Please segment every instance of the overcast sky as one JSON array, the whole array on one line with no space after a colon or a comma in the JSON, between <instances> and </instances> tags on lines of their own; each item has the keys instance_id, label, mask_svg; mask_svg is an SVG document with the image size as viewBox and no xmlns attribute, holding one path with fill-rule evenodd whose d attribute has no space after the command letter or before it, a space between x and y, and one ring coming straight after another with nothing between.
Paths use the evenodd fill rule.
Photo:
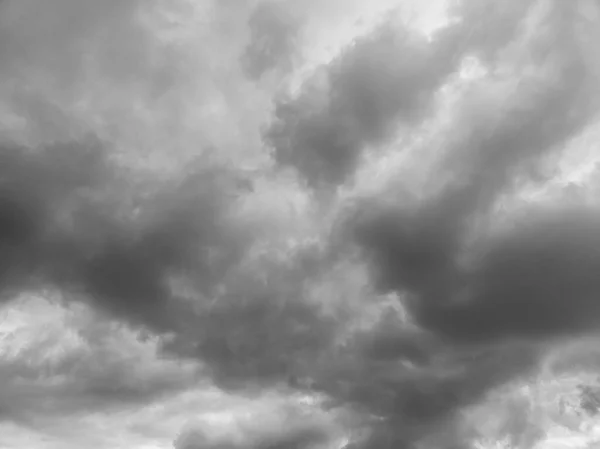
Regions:
<instances>
[{"instance_id":1,"label":"overcast sky","mask_svg":"<svg viewBox=\"0 0 600 449\"><path fill-rule=\"evenodd\" d=\"M488 448L504 443L525 449L554 443L580 446L596 436L583 417L565 410L581 382L596 383L600 321L600 162L598 109L600 93L600 4L593 0L470 0L421 2L406 0L0 0L0 448L256 449L361 448Z\"/></svg>"}]
</instances>

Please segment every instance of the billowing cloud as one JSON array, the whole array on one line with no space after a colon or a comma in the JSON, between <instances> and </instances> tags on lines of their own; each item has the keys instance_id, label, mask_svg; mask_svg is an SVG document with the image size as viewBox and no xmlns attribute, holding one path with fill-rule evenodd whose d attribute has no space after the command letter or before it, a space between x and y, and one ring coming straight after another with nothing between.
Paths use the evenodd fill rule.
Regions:
<instances>
[{"instance_id":1,"label":"billowing cloud","mask_svg":"<svg viewBox=\"0 0 600 449\"><path fill-rule=\"evenodd\" d=\"M559 345L597 329L598 212L593 206L594 169L573 168L580 154L592 162L597 124L597 4L588 1L482 2L353 2L229 1L117 2L10 0L0 3L0 304L6 315L0 348L0 445L11 447L179 447L328 448L350 443L356 447L467 447L484 436L471 412L486 409L495 393L556 373L567 352L554 352ZM514 444L532 445L544 439L507 418L505 427ZM516 400L500 410L543 429L528 411L532 400ZM485 431L501 439L502 429Z\"/></svg>"},{"instance_id":2,"label":"billowing cloud","mask_svg":"<svg viewBox=\"0 0 600 449\"><path fill-rule=\"evenodd\" d=\"M589 89L595 78L587 68L572 29L574 20L562 10L540 3L524 21L520 29L523 36L504 50L509 61L498 60L513 73L505 81L495 82L495 75L487 75L477 82L474 90L468 89L466 103L450 126L437 169L445 183L436 188L441 190L416 206L383 213L359 227L359 240L375 251L375 257L380 261L382 285L416 294L417 315L424 325L434 330L461 329L468 335L469 322L481 324L481 333L473 332L468 340L477 341L484 337L484 328L495 334L533 331L540 326L550 332L562 330L559 322L570 318L558 311L567 294L578 294L576 301L588 302L594 288L583 274L574 277L568 274L575 260L581 261L575 272L594 271L593 212L556 210L549 214L534 210L513 225L503 238L485 248L477 246L481 239L472 235L489 232L474 224L493 211L501 195L521 184L544 156L563 148L567 141L590 117ZM543 21L549 29L542 37L529 37L529 22ZM478 104L478 84L495 99ZM515 65L514 59L522 50L526 66ZM529 56L532 47L543 54L544 59L536 63L536 54ZM556 323L543 322L550 319L556 306ZM523 69L531 72L534 76L529 83ZM585 311L568 307L575 315Z\"/></svg>"},{"instance_id":3,"label":"billowing cloud","mask_svg":"<svg viewBox=\"0 0 600 449\"><path fill-rule=\"evenodd\" d=\"M328 447L340 443L340 430L329 416L290 400L284 401L273 397L274 400L244 404L240 407L222 415L215 413L207 415L189 424L175 442L176 449L190 449L226 447L236 448L241 447L248 447L256 449L270 448L307 447Z\"/></svg>"},{"instance_id":4,"label":"billowing cloud","mask_svg":"<svg viewBox=\"0 0 600 449\"><path fill-rule=\"evenodd\" d=\"M371 32L348 45L340 55L310 78L294 97L278 101L275 111L276 120L266 134L267 141L274 147L277 161L282 164L294 166L313 184L343 182L353 171L360 155L366 146L376 146L391 137L401 123L414 123L428 108L437 88L456 67L456 56L452 39L436 36L433 42L428 42L425 36L391 18Z\"/></svg>"},{"instance_id":5,"label":"billowing cloud","mask_svg":"<svg viewBox=\"0 0 600 449\"><path fill-rule=\"evenodd\" d=\"M88 149L84 143L69 142L30 153L24 148L5 147L2 226L2 240L7 249L5 255L7 286L19 280L25 284L41 280L83 290L98 305L109 311L162 330L173 329L173 323L167 325L169 318L166 304L171 296L167 284L167 276L172 272L190 270L205 279L204 287L209 288L217 279L210 270L224 270L237 243L232 233L225 244L228 226L224 222L226 189L236 189L235 177L228 182L228 174L217 169L189 175L163 188L142 190L134 178L124 178L125 173L109 161L110 151L99 144Z\"/></svg>"}]
</instances>

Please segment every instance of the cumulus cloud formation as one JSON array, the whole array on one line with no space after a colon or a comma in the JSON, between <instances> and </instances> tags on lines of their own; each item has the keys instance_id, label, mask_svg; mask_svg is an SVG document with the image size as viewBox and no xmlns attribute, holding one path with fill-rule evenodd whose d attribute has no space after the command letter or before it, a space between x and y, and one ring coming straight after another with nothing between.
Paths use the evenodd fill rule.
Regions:
<instances>
[{"instance_id":1,"label":"cumulus cloud formation","mask_svg":"<svg viewBox=\"0 0 600 449\"><path fill-rule=\"evenodd\" d=\"M11 447L143 447L312 448L471 447L487 434L523 447L543 441L544 426L533 418L533 397L495 406L494 395L559 373L570 355L560 345L592 337L598 326L599 212L590 199L596 171L576 166L576 154L593 145L598 95L595 40L600 11L593 1L432 2L430 7L407 1L347 2L229 1L120 2L9 0L0 3L0 350L0 445ZM476 410L498 410L498 427L477 428ZM511 413L533 424L531 432L508 418ZM597 151L590 149L582 166L591 162Z\"/></svg>"}]
</instances>

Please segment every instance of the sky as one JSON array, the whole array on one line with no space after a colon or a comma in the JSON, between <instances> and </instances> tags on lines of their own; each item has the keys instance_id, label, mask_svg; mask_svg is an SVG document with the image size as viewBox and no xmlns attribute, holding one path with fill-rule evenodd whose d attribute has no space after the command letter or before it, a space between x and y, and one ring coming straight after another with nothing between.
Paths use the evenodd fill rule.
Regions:
<instances>
[{"instance_id":1,"label":"sky","mask_svg":"<svg viewBox=\"0 0 600 449\"><path fill-rule=\"evenodd\" d=\"M427 2L408 0L146 0L0 0L0 448L181 449L454 449L586 447L600 440L600 427L579 406L580 385L599 386L600 271L600 116L600 4L594 0L438 0Z\"/></svg>"}]
</instances>

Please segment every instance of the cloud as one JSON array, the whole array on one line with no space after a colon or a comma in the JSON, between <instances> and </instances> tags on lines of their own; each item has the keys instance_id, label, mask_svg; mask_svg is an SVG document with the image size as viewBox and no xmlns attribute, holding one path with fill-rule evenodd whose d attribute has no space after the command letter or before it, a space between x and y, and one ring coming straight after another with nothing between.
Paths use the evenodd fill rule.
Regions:
<instances>
[{"instance_id":1,"label":"cloud","mask_svg":"<svg viewBox=\"0 0 600 449\"><path fill-rule=\"evenodd\" d=\"M162 330L173 329L167 304L171 295L167 285L167 276L178 270L202 277L206 289L217 281L217 275L211 270L224 270L233 256L230 252L240 242L231 234L226 238L228 225L224 223L226 189L235 188L235 181L228 182L229 175L223 171L203 169L161 188L143 191L133 178L125 178L125 171L109 161L111 149L100 143L87 147L85 142L69 142L42 149L36 153L17 147L5 147L3 168L2 243L7 248L4 259L7 268L5 286L20 282L26 286L41 279L68 288L82 289L97 306L128 319ZM210 262L205 253L216 250Z\"/></svg>"},{"instance_id":2,"label":"cloud","mask_svg":"<svg viewBox=\"0 0 600 449\"><path fill-rule=\"evenodd\" d=\"M581 393L587 387L595 388L597 384L597 376L592 368L583 369L563 366L556 371L551 370L518 379L489 391L486 400L467 408L463 411L457 424L461 429L463 444L475 444L490 448L498 441L524 447L553 447L563 445L585 445L596 438L599 430L593 418L583 411ZM581 358L594 353L592 342L597 342L597 336L582 340L569 338L567 344L560 344L544 356L556 360L557 353L575 350Z\"/></svg>"},{"instance_id":3,"label":"cloud","mask_svg":"<svg viewBox=\"0 0 600 449\"><path fill-rule=\"evenodd\" d=\"M291 179L286 181L278 176L253 181L257 188L248 187L234 167L215 166L202 160L186 172L167 179L125 169L112 159L114 148L91 138L93 145L87 148L83 142L69 142L31 152L25 148L7 146L3 192L6 198L2 241L6 243L5 261L7 269L2 284L7 301L16 292L43 285L61 288L65 300L83 302L110 317L153 332L174 334L173 341L160 346L172 355L203 360L220 384L233 388L235 384L262 383L288 377L302 362L330 344L336 335L336 320L323 312L323 301L304 302L307 276L316 271L311 262L320 260L320 231L313 225L310 205ZM273 186L299 195L295 203L270 197ZM97 390L110 389L110 383L104 386L99 378ZM110 395L108 390L97 397Z\"/></svg>"},{"instance_id":4,"label":"cloud","mask_svg":"<svg viewBox=\"0 0 600 449\"><path fill-rule=\"evenodd\" d=\"M477 340L515 335L543 336L587 331L597 327L598 314L595 298L598 287L592 274L597 266L598 241L596 234L597 212L575 211L566 209L550 214L544 214L535 221L531 218L517 230L498 240L486 254L482 263L466 283L467 287L465 303L422 314L425 322L429 322L434 327L458 338Z\"/></svg>"},{"instance_id":5,"label":"cloud","mask_svg":"<svg viewBox=\"0 0 600 449\"><path fill-rule=\"evenodd\" d=\"M249 447L254 449L271 448L294 448L329 447L339 441L341 435L334 416L322 412L309 406L303 406L293 400L283 400L275 398L270 399L266 398L259 401L248 401L240 407L223 414L209 414L190 423L182 432L175 442L175 449L188 449L220 447Z\"/></svg>"},{"instance_id":6,"label":"cloud","mask_svg":"<svg viewBox=\"0 0 600 449\"><path fill-rule=\"evenodd\" d=\"M443 423L448 423L465 407L483 400L488 391L507 382L537 371L544 349L542 345L521 340L491 344L484 342L466 348L418 329L411 330L411 325L397 323L395 329L390 328L386 339L381 334L382 323L375 323L372 328L374 332L367 331L359 333L344 347L328 353L314 370L316 388L327 393L334 403L360 411L363 417L371 416L381 423L373 429L372 438L379 438L386 434L404 438L408 441L418 441Z\"/></svg>"},{"instance_id":7,"label":"cloud","mask_svg":"<svg viewBox=\"0 0 600 449\"><path fill-rule=\"evenodd\" d=\"M64 1L54 4L44 16L33 14L35 0L24 4L4 3L8 38L1 55L8 86L1 92L14 107L14 120L25 124L20 132L10 129L3 144L0 229L4 254L2 288L8 292L39 282L60 285L73 297L87 301L114 316L161 331L176 330L193 314L193 301L212 301L230 269L244 259L255 238L266 235L259 214L271 206L261 207L259 203L271 201L263 188L257 195L250 185L269 175L264 165L265 158L251 142L257 126L240 122L255 116L257 104L265 97L237 68L233 76L216 75L221 69L230 74L229 62L238 60L245 43L240 33L223 33L218 24L246 23L246 9L211 6L205 10L182 1L169 8L156 4L141 9L137 3L99 5ZM181 278L193 287L193 298L176 298L171 283ZM288 222L289 210L272 208L269 225ZM199 36L194 24L201 18L209 24L206 36ZM237 177L250 166L257 177L251 183ZM287 182L289 194L303 194L299 185ZM285 230L277 229L277 245L286 245ZM153 82L165 81L164 92L157 93ZM50 81L70 78L72 82L61 87ZM26 80L15 78L20 69L28 75ZM129 45L115 45L112 39L121 39ZM51 28L61 29L56 35L46 33ZM241 111L251 104L253 115ZM68 16L79 19L68 24ZM230 115L239 113L241 121Z\"/></svg>"},{"instance_id":8,"label":"cloud","mask_svg":"<svg viewBox=\"0 0 600 449\"><path fill-rule=\"evenodd\" d=\"M306 406L278 392L268 393L252 399L229 394L213 387L209 382L205 382L135 403L114 402L108 407L105 403L100 407L92 403L76 409L75 413L39 413L34 419L16 424L4 421L0 426L3 431L0 441L8 447L27 447L27 442L37 442L41 448L79 447L83 445L95 448L112 448L121 446L151 448L173 447L173 441L184 430L193 434L195 429L203 428L212 436L219 431L232 434L237 431L236 421L245 423L244 430L248 438L254 435L253 426L260 428L264 434L269 434L269 424L285 416L291 408L290 426L294 427L294 417L299 423L298 427L307 426L314 421L303 415L312 412L322 418L315 428L327 427L339 432L332 418L322 417L318 406ZM259 412L260 424L248 414L252 411Z\"/></svg>"},{"instance_id":9,"label":"cloud","mask_svg":"<svg viewBox=\"0 0 600 449\"><path fill-rule=\"evenodd\" d=\"M60 292L33 292L29 291L1 307L0 339L2 343L0 366L3 382L0 388L2 444L8 447L25 447L27 443L38 442L41 448L77 447L84 443L90 447L114 447L126 441L134 445L148 444L159 439L169 441L177 430L167 428L168 416L163 417L161 430L154 435L135 428L149 418L146 408L156 407L189 391L194 391L200 402L206 402L207 392L197 390L201 385L207 391L208 382L199 363L165 357L160 348L164 336L144 335L119 322L105 319L94 310L81 304L64 304L60 302ZM180 402L170 413L175 416L184 403Z\"/></svg>"},{"instance_id":10,"label":"cloud","mask_svg":"<svg viewBox=\"0 0 600 449\"><path fill-rule=\"evenodd\" d=\"M451 39L440 38L430 42L422 35L392 18L350 44L332 61L319 69L313 77L306 81L297 95L277 101L275 112L275 121L265 134L266 141L275 148L275 157L279 163L297 168L311 184L329 183L338 184L344 182L353 171L361 153L367 146L376 146L390 138L401 123L412 124L428 110L437 87L456 69Z\"/></svg>"},{"instance_id":11,"label":"cloud","mask_svg":"<svg viewBox=\"0 0 600 449\"><path fill-rule=\"evenodd\" d=\"M116 30L123 31L123 25L130 27L130 38L135 36L135 29L130 21L135 13L138 5L136 1L119 2L111 1L99 5L91 1L75 2L68 0L60 0L51 5L34 0L30 0L24 3L11 1L3 2L2 31L7 40L3 39L4 44L2 49L3 71L5 76L21 68L34 66L52 68L71 80L80 74L75 66L68 62L81 61L82 55L78 46L85 45L85 37L101 31L103 26L114 25ZM32 11L41 12L38 8L43 8L43 15L34 18Z\"/></svg>"},{"instance_id":12,"label":"cloud","mask_svg":"<svg viewBox=\"0 0 600 449\"><path fill-rule=\"evenodd\" d=\"M103 140L90 133L91 137L74 136L32 147L13 143L3 143L2 187L2 241L6 248L4 263L8 269L1 285L8 300L15 291L46 285L62 288L65 299L81 301L114 318L156 332L175 332L175 344L163 344L163 349L208 361L218 378L250 381L287 375L288 364L294 355L315 350L330 339L333 329L327 331L328 320L321 320L319 306L301 303L304 269L302 257L312 257L303 240L318 238L312 219L311 201L294 178L272 172L253 160L255 179L247 181L245 162L217 156L210 149L171 167L154 167L123 153L123 146L132 143L110 134ZM263 337L256 335L255 326L268 326ZM286 191L290 197L280 198L272 193ZM40 118L32 115L27 120L35 125ZM56 136L41 133L42 140ZM100 126L97 134L105 134Z\"/></svg>"},{"instance_id":13,"label":"cloud","mask_svg":"<svg viewBox=\"0 0 600 449\"><path fill-rule=\"evenodd\" d=\"M581 129L590 116L585 86L592 81L580 53L573 52L574 41L564 37L573 22L558 8L540 8L531 13L548 26L550 31L542 37L530 38L525 25L523 32L530 46L544 49L545 60L537 63L528 56L526 65L536 69L530 86L521 68L510 76L519 80L500 100L469 111L469 106L461 110L465 115L452 123L438 167L446 181L439 192L415 207L382 212L358 227L358 239L368 248L374 249L383 287L414 293L418 320L433 331L465 329L464 337L474 342L484 337L485 327L497 337L536 330L536 321L549 332L561 330L558 309L555 323L544 322L543 308L553 304L559 309L562 300L548 292L582 292L581 302L594 287L581 277L576 278L566 273L574 258L581 261L580 270L593 270L594 240L590 222L592 213L563 210L548 215L532 212L499 242L469 258L473 232L487 232L475 229L474 224L493 210L500 196L528 176L526 170L551 152L560 150L568 138ZM575 243L575 237L589 243L589 253L576 256L584 245ZM482 324L481 333L467 331L469 322ZM492 74L491 79L484 77L481 85L492 82L486 89L498 89ZM467 98L467 104L477 103L477 95ZM506 52L510 55L514 50L510 44ZM560 45L553 44L560 37ZM563 315L566 324L570 319Z\"/></svg>"},{"instance_id":14,"label":"cloud","mask_svg":"<svg viewBox=\"0 0 600 449\"><path fill-rule=\"evenodd\" d=\"M338 363L345 375L323 388L385 418L386 423L372 438L390 438L389 432L413 443L442 422L448 423L466 405L480 401L489 390L536 368L544 344L562 336L585 333L597 327L594 296L599 292L590 273L597 269L596 211L583 206L525 205L520 213L500 210L506 196L514 195L525 183L542 184L545 180L541 168L594 118L595 100L593 85L597 75L587 63L587 50L572 31L579 20L573 11L551 2L541 2L531 7L511 38L481 65L485 68L479 75L451 78L440 94L440 106L448 100L450 116L441 109L431 122L433 132L419 136L407 151L423 152L390 167L389 185L370 196L357 192L358 213L350 221L354 236L371 264L373 275L381 292L395 291L407 310L409 323L396 324L363 337L364 372L351 361ZM424 433L411 426L398 432L389 431L393 423L413 420L426 424ZM422 185L410 185L421 178L410 173L414 170L424 172ZM533 33L533 24L546 26L544 33Z\"/></svg>"},{"instance_id":15,"label":"cloud","mask_svg":"<svg viewBox=\"0 0 600 449\"><path fill-rule=\"evenodd\" d=\"M288 70L293 61L293 55L295 51L295 40L299 25L295 22L297 21L281 3L271 2L262 2L257 5L250 17L248 23L250 30L250 41L242 57L242 63L248 75L252 78L257 79L270 70L278 68Z\"/></svg>"},{"instance_id":16,"label":"cloud","mask_svg":"<svg viewBox=\"0 0 600 449\"><path fill-rule=\"evenodd\" d=\"M85 102L103 87L99 75L111 80L113 88L120 90L126 85L140 84L140 79L153 71L150 37L137 19L140 13L137 1L95 3L89 1L77 2L62 0L50 4L34 0L18 2L12 1L2 2L2 46L0 56L2 63L0 92L8 122L2 121L3 138L33 145L54 140L62 140L91 131L91 122ZM157 77L148 81L151 85Z\"/></svg>"},{"instance_id":17,"label":"cloud","mask_svg":"<svg viewBox=\"0 0 600 449\"><path fill-rule=\"evenodd\" d=\"M36 269L31 265L37 263L32 255L37 254L47 226L51 221L52 211L63 207L74 191L84 188L95 182L105 169L105 162L101 143L94 139L79 144L70 144L49 146L46 151L38 152L14 145L2 145L2 165L0 172L2 177L0 211L0 241L4 250L3 259L2 283L10 282L10 276L31 275Z\"/></svg>"},{"instance_id":18,"label":"cloud","mask_svg":"<svg viewBox=\"0 0 600 449\"><path fill-rule=\"evenodd\" d=\"M14 432L44 433L47 447L63 447L71 442L98 447L151 444L152 438L140 438L128 425L129 411L157 407L186 389L203 388L198 372L200 368L242 387L287 374L288 360L326 344L334 332L321 317L318 305L302 304L303 274L312 257L311 240L319 240L312 200L295 178L271 170L258 138L258 124L267 110L271 95L246 77L238 63L246 45L237 23L246 20L244 11L212 5L205 11L184 1L170 8L155 4L142 8L136 3L101 5L61 1L50 6L32 1L25 4L2 3L1 94L6 106L0 113L2 133L0 176L0 227L2 307L15 307L14 296L44 289L58 289L56 301L73 311L90 306L89 316L66 323L42 306L32 308L48 317L49 335L40 332L40 337L2 366L7 388L0 393L7 405L7 445L17 446L19 439L8 440ZM184 404L170 404L172 408L154 420L163 422L184 413L187 419L203 409L197 405L188 410ZM320 434L307 429L290 436L274 436L272 440L284 445ZM181 420L162 429L155 441L171 443ZM17 345L30 338L29 332L16 332ZM35 320L34 312L23 318L25 328ZM61 332L72 325L78 328L69 338ZM244 174L250 170L256 178L248 182ZM218 352L231 345L236 352ZM150 334L145 343L138 332ZM39 17L37 5L46 13ZM51 361L40 356L54 354Z\"/></svg>"},{"instance_id":19,"label":"cloud","mask_svg":"<svg viewBox=\"0 0 600 449\"><path fill-rule=\"evenodd\" d=\"M455 2L449 11L456 16L431 34L410 19L408 1L401 8L383 0L372 7L360 2L199 2L105 3L57 1L50 6L32 1L0 4L0 79L0 245L0 306L20 322L6 339L0 365L7 388L1 388L6 446L21 446L15 432L45 433L47 446L150 447L182 446L309 447L352 440L358 447L410 446L444 436L463 443L462 412L486 399L489 392L538 370L544 352L563 336L596 327L597 212L581 204L528 204L522 186L535 190L555 175L550 168L592 117L597 96L588 25L581 20L578 2L491 3ZM22 299L44 290L57 291L52 301L25 306ZM325 398L303 412L294 394ZM351 24L361 14L369 25Z\"/></svg>"},{"instance_id":20,"label":"cloud","mask_svg":"<svg viewBox=\"0 0 600 449\"><path fill-rule=\"evenodd\" d=\"M58 391L64 389L66 403L70 400L67 391L71 391L75 399L78 395L76 391L94 396L96 391L106 388L105 392L100 394L108 401L135 401L137 396L151 396L163 390L182 388L189 382L193 382L198 368L195 364L162 357L160 353L160 343L164 336L153 336L144 338L142 334L121 323L102 318L94 310L80 304L62 304L57 301L58 294L50 295L46 291L46 298L38 296L33 292L27 292L8 304L3 305L4 322L3 337L5 349L2 355L3 368L25 381L48 381L49 391L56 385ZM112 387L120 396L107 394Z\"/></svg>"}]
</instances>

